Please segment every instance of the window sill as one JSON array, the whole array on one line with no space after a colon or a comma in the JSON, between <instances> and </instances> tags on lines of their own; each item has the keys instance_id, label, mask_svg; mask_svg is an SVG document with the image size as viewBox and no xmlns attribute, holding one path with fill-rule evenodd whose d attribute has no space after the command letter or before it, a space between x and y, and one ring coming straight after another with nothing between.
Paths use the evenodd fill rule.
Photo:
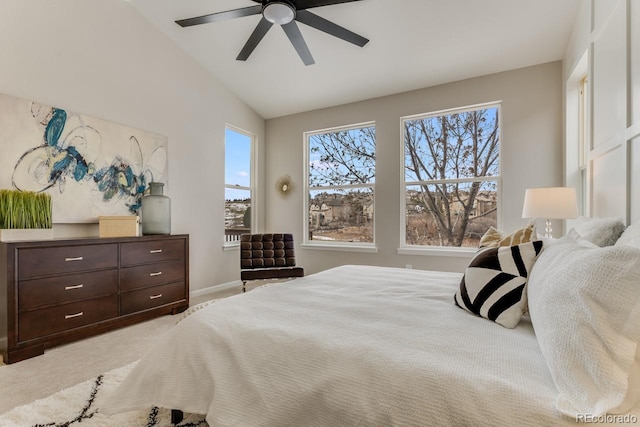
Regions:
<instances>
[{"instance_id":1,"label":"window sill","mask_svg":"<svg viewBox=\"0 0 640 427\"><path fill-rule=\"evenodd\" d=\"M354 252L377 253L379 249L374 245L368 245L346 244L339 244L317 243L305 243L300 246L304 249L318 250L331 251Z\"/></svg>"},{"instance_id":2,"label":"window sill","mask_svg":"<svg viewBox=\"0 0 640 427\"><path fill-rule=\"evenodd\" d=\"M240 245L239 242L235 242L237 243L225 243L223 246L223 251L235 251L240 249Z\"/></svg>"},{"instance_id":3,"label":"window sill","mask_svg":"<svg viewBox=\"0 0 640 427\"><path fill-rule=\"evenodd\" d=\"M406 246L397 249L397 254L402 255L410 255L433 256L451 257L472 258L477 251L477 248L457 248L435 247L424 247L414 246L416 247Z\"/></svg>"}]
</instances>

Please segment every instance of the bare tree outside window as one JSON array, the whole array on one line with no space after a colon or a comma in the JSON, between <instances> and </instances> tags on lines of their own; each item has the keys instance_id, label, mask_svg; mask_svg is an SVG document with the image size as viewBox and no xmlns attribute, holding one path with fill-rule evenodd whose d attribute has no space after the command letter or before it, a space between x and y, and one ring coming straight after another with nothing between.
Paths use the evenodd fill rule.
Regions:
<instances>
[{"instance_id":1,"label":"bare tree outside window","mask_svg":"<svg viewBox=\"0 0 640 427\"><path fill-rule=\"evenodd\" d=\"M407 245L444 246L454 247L477 246L480 238L490 226L496 226L497 220L498 187L500 175L499 164L500 143L499 106L493 105L475 109L459 110L446 114L429 115L403 120L404 142L405 200L405 220L406 230L405 241Z\"/></svg>"},{"instance_id":2,"label":"bare tree outside window","mask_svg":"<svg viewBox=\"0 0 640 427\"><path fill-rule=\"evenodd\" d=\"M306 134L308 154L308 241L365 243L369 244L374 242L373 232L375 165L375 127L372 123L353 127L347 127L326 131L319 131Z\"/></svg>"}]
</instances>

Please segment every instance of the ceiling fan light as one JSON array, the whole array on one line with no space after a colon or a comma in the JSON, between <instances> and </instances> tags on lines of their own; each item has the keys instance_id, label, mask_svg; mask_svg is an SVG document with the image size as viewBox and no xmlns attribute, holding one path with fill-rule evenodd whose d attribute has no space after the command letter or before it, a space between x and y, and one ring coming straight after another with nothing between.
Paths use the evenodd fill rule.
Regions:
<instances>
[{"instance_id":1,"label":"ceiling fan light","mask_svg":"<svg viewBox=\"0 0 640 427\"><path fill-rule=\"evenodd\" d=\"M262 13L265 19L270 22L274 24L280 25L284 25L289 23L294 20L295 16L295 10L290 4L283 2L271 2L264 6Z\"/></svg>"}]
</instances>

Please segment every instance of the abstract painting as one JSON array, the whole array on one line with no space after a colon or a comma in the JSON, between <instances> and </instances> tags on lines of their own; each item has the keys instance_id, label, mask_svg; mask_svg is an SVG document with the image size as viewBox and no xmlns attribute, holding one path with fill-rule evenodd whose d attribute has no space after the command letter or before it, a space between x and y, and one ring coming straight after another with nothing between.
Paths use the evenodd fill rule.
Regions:
<instances>
[{"instance_id":1,"label":"abstract painting","mask_svg":"<svg viewBox=\"0 0 640 427\"><path fill-rule=\"evenodd\" d=\"M168 171L168 142L167 137L32 101L0 94L0 184L0 188L13 188L24 191L48 192L52 197L54 223L97 222L99 215L124 215L137 214L142 197L152 181L166 183Z\"/></svg>"}]
</instances>

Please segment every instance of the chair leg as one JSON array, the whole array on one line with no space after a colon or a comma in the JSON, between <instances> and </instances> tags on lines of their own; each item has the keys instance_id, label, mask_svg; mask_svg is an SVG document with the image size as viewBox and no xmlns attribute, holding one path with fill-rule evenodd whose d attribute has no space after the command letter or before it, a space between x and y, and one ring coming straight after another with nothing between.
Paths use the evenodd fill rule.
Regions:
<instances>
[{"instance_id":1,"label":"chair leg","mask_svg":"<svg viewBox=\"0 0 640 427\"><path fill-rule=\"evenodd\" d=\"M243 281L242 284L242 291L243 293L246 292L246 281Z\"/></svg>"}]
</instances>

